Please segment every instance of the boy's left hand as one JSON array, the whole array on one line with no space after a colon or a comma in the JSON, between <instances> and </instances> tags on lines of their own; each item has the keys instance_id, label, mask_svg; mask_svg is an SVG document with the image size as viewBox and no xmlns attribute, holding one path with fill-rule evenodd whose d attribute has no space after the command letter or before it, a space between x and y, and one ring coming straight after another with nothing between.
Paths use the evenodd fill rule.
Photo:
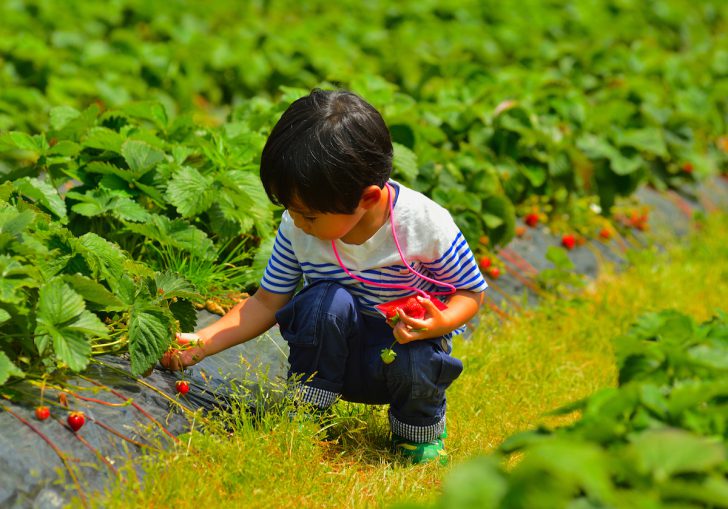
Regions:
<instances>
[{"instance_id":1,"label":"boy's left hand","mask_svg":"<svg viewBox=\"0 0 728 509\"><path fill-rule=\"evenodd\" d=\"M446 316L431 300L418 296L417 300L425 309L426 313L424 318L420 319L413 318L405 314L403 308L398 308L399 319L393 329L394 336L398 343L404 344L413 341L437 337L441 336L452 330Z\"/></svg>"}]
</instances>

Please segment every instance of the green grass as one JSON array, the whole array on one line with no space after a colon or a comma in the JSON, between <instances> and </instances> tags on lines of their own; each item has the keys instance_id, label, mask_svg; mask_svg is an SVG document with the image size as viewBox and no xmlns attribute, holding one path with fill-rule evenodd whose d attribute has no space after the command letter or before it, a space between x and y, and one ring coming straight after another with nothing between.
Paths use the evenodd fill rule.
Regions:
<instances>
[{"instance_id":1,"label":"green grass","mask_svg":"<svg viewBox=\"0 0 728 509\"><path fill-rule=\"evenodd\" d=\"M616 370L611 339L625 331L641 313L674 307L703 321L728 300L728 217L715 215L690 241L681 240L666 252L650 249L633 254L631 267L617 274L607 266L600 277L577 297L554 299L503 323L487 313L471 341L456 343L456 354L465 362L465 371L448 392L448 447L452 464L446 468L435 465L408 466L389 454L385 408L338 403L332 425L321 432L311 423L290 422L273 411L254 421L246 415L231 416L227 423L235 432L208 429L192 432L176 449L145 459L143 484L137 481L130 466L126 470L128 480L96 503L102 507L171 507L180 508L231 507L377 507L403 501L432 501L438 494L441 481L453 465L497 447L508 435L538 425L557 426L575 417L543 418L543 413L615 383Z\"/></svg>"}]
</instances>

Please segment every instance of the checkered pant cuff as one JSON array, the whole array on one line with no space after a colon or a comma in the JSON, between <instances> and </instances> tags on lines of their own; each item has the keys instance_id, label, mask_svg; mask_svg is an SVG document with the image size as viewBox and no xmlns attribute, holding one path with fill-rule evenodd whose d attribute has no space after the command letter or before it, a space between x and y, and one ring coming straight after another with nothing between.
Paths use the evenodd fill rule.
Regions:
<instances>
[{"instance_id":1,"label":"checkered pant cuff","mask_svg":"<svg viewBox=\"0 0 728 509\"><path fill-rule=\"evenodd\" d=\"M313 405L314 406L323 409L330 407L340 395L338 393L306 385L300 384L293 389L293 397L296 401Z\"/></svg>"},{"instance_id":2,"label":"checkered pant cuff","mask_svg":"<svg viewBox=\"0 0 728 509\"><path fill-rule=\"evenodd\" d=\"M410 441L420 443L429 442L438 438L444 432L445 426L445 416L438 422L434 424L426 426L416 426L404 423L395 418L389 411L389 417L392 433Z\"/></svg>"}]
</instances>

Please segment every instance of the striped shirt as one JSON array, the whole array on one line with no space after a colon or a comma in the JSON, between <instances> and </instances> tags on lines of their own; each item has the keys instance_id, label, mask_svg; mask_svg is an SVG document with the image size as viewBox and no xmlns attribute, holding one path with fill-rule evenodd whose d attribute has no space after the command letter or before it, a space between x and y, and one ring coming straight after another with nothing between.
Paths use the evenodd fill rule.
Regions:
<instances>
[{"instance_id":1,"label":"striped shirt","mask_svg":"<svg viewBox=\"0 0 728 509\"><path fill-rule=\"evenodd\" d=\"M459 290L484 291L487 286L469 246L448 211L422 194L395 182L389 181L395 191L394 210L395 231L406 259L413 269L433 279L451 284ZM343 285L357 298L362 312L379 316L375 305L413 294L413 290L394 288L383 288L360 282L348 276L336 260L330 241L323 241L307 234L295 226L289 214L284 211L273 249L261 282L263 288L274 293L292 293L303 278L304 285L322 279L334 280ZM447 289L420 278L408 270L402 262L392 236L390 218L375 234L362 244L356 245L337 241L336 246L345 265L352 273L362 278L382 283L413 286L429 292ZM462 328L447 336L462 332Z\"/></svg>"}]
</instances>

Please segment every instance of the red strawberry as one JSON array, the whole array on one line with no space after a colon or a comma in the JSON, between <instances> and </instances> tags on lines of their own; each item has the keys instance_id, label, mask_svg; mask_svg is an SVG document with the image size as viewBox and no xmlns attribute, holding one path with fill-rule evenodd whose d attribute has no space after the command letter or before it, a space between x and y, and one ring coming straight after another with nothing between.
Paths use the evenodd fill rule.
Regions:
<instances>
[{"instance_id":1,"label":"red strawberry","mask_svg":"<svg viewBox=\"0 0 728 509\"><path fill-rule=\"evenodd\" d=\"M682 165L682 171L689 174L693 172L694 168L693 164L689 162L687 162Z\"/></svg>"},{"instance_id":2,"label":"red strawberry","mask_svg":"<svg viewBox=\"0 0 728 509\"><path fill-rule=\"evenodd\" d=\"M72 412L68 415L67 420L68 424L75 433L85 424L85 416L83 412L78 411L76 412Z\"/></svg>"},{"instance_id":3,"label":"red strawberry","mask_svg":"<svg viewBox=\"0 0 728 509\"><path fill-rule=\"evenodd\" d=\"M425 315L425 308L417 301L416 297L408 296L388 302L376 305L376 309L381 312L389 323L395 325L399 319L398 312L398 308L402 308L405 314L414 318L423 318ZM438 309L442 310L448 307L436 297L430 300Z\"/></svg>"},{"instance_id":4,"label":"red strawberry","mask_svg":"<svg viewBox=\"0 0 728 509\"><path fill-rule=\"evenodd\" d=\"M539 220L539 217L537 213L530 213L526 215L524 220L526 224L530 227L534 227L538 224Z\"/></svg>"},{"instance_id":5,"label":"red strawberry","mask_svg":"<svg viewBox=\"0 0 728 509\"><path fill-rule=\"evenodd\" d=\"M42 405L35 408L35 416L38 420L42 421L48 419L50 416L50 411L48 407Z\"/></svg>"},{"instance_id":6,"label":"red strawberry","mask_svg":"<svg viewBox=\"0 0 728 509\"><path fill-rule=\"evenodd\" d=\"M479 260L479 265L482 270L485 270L492 265L492 260L487 256L482 256Z\"/></svg>"},{"instance_id":7,"label":"red strawberry","mask_svg":"<svg viewBox=\"0 0 728 509\"><path fill-rule=\"evenodd\" d=\"M604 227L600 230L599 235L600 237L605 240L609 240L611 238L612 234L611 230L607 227Z\"/></svg>"},{"instance_id":8,"label":"red strawberry","mask_svg":"<svg viewBox=\"0 0 728 509\"><path fill-rule=\"evenodd\" d=\"M566 234L562 236L561 242L562 246L569 250L573 249L576 243L576 240L573 234Z\"/></svg>"},{"instance_id":9,"label":"red strawberry","mask_svg":"<svg viewBox=\"0 0 728 509\"><path fill-rule=\"evenodd\" d=\"M426 311L424 307L415 297L410 297L401 308L404 313L409 317L419 319L424 318Z\"/></svg>"},{"instance_id":10,"label":"red strawberry","mask_svg":"<svg viewBox=\"0 0 728 509\"><path fill-rule=\"evenodd\" d=\"M491 266L486 272L487 275L493 279L495 279L499 278L501 273L499 268L495 266Z\"/></svg>"},{"instance_id":11,"label":"red strawberry","mask_svg":"<svg viewBox=\"0 0 728 509\"><path fill-rule=\"evenodd\" d=\"M188 381L180 380L176 382L175 387L178 393L184 395L188 393L190 389Z\"/></svg>"}]
</instances>

